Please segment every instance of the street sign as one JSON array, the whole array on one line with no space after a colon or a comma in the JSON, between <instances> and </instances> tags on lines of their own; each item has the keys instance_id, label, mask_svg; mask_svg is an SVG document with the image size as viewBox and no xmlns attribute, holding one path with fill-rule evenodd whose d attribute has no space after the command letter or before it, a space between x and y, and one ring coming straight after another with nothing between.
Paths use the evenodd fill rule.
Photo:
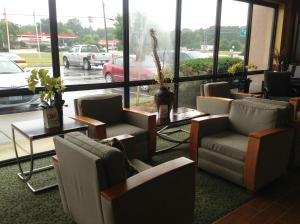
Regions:
<instances>
[{"instance_id":1,"label":"street sign","mask_svg":"<svg viewBox=\"0 0 300 224\"><path fill-rule=\"evenodd\" d=\"M240 37L246 37L247 31L246 26L242 26L241 28L240 26Z\"/></svg>"}]
</instances>

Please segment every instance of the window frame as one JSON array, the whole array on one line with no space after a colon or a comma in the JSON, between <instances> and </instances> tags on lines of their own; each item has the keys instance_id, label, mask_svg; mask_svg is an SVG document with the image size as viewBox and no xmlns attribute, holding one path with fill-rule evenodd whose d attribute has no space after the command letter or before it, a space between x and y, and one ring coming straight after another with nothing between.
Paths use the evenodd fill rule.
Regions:
<instances>
[{"instance_id":1,"label":"window frame","mask_svg":"<svg viewBox=\"0 0 300 224\"><path fill-rule=\"evenodd\" d=\"M213 61L213 71L211 75L203 75L187 77L179 77L180 38L181 24L181 14L182 0L176 0L175 34L175 42L174 81L173 79L175 94L175 102L174 106L176 107L178 102L177 98L178 94L178 84L182 82L200 80L215 80L218 78L226 77L227 74L217 74L218 56L220 36L220 22L222 11L222 0L217 0L216 17L215 42ZM77 85L68 85L65 91L75 91L124 87L124 106L129 108L130 102L129 91L131 87L145 85L152 85L155 80L134 80L130 81L129 76L129 12L129 4L130 0L123 0L123 41L124 47L123 54L124 82L114 83L79 84ZM51 0L49 3L49 15L51 39L52 65L54 77L60 77L59 51L58 46L57 29L56 0ZM248 13L247 36L247 46L245 52L245 58L249 56L249 49L251 33L251 21L253 6L254 4L274 8L275 10L273 26L272 41L269 59L269 69L271 69L272 53L274 49L275 43L276 30L278 15L278 5L261 1L241 0L235 0L249 3L249 11L252 13ZM10 89L0 90L0 94L4 96L28 95L32 94L28 89L24 88L25 89ZM260 70L258 71L253 71L248 73L249 75L260 74L265 70Z\"/></svg>"}]
</instances>

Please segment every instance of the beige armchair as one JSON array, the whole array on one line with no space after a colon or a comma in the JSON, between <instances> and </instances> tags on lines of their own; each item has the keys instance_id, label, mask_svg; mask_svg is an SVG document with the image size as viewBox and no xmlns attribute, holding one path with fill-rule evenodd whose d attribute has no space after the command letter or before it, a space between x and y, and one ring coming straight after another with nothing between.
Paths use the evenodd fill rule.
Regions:
<instances>
[{"instance_id":1,"label":"beige armchair","mask_svg":"<svg viewBox=\"0 0 300 224\"><path fill-rule=\"evenodd\" d=\"M185 223L192 224L195 193L195 166L193 161L183 157L152 167L136 159L130 161L139 172L129 178L125 168L125 159L124 154L117 149L99 143L80 133L68 133L64 138L58 137L53 138L57 155L53 157L53 160L58 182L61 198L65 212L70 215L77 224L122 224L126 223L135 224L164 224L168 223L179 224Z\"/></svg>"},{"instance_id":2,"label":"beige armchair","mask_svg":"<svg viewBox=\"0 0 300 224\"><path fill-rule=\"evenodd\" d=\"M89 136L92 138L101 139L108 138L124 134L129 134L134 136L136 141L136 147L127 153L130 158L137 158L143 160L150 160L156 149L156 116L152 114L128 109L122 107L122 96L115 94L101 94L103 95L86 96L74 100L75 114L72 118L89 125Z\"/></svg>"},{"instance_id":3,"label":"beige armchair","mask_svg":"<svg viewBox=\"0 0 300 224\"><path fill-rule=\"evenodd\" d=\"M217 115L193 119L191 127L191 135L190 156L196 163L198 167L202 169L229 180L254 192L280 176L286 171L293 142L294 129L289 126L289 121L286 114L290 114L289 109L282 106L261 103L244 100L234 100L231 105L229 115Z\"/></svg>"},{"instance_id":4,"label":"beige armchair","mask_svg":"<svg viewBox=\"0 0 300 224\"><path fill-rule=\"evenodd\" d=\"M230 84L227 82L223 81L221 82L217 82L202 84L200 86L200 96L197 96L196 102L197 106L197 110L213 115L224 114L228 114L229 112L230 106L233 99L241 99L247 97L257 97L258 95L246 93L235 93L231 92L230 88Z\"/></svg>"},{"instance_id":5,"label":"beige armchair","mask_svg":"<svg viewBox=\"0 0 300 224\"><path fill-rule=\"evenodd\" d=\"M300 125L299 110L299 106L300 98L298 97L291 98L289 102L274 100L260 98L256 98L250 97L252 98L246 98L243 100L253 101L257 103L261 103L275 105L282 108L282 110L281 111L286 113L287 114L282 114L282 116L287 118L286 123L287 121L290 125L290 126L294 128L295 133L292 150L290 156L290 160L289 165L292 169L293 168L300 166ZM284 110L284 108L286 108L289 110Z\"/></svg>"}]
</instances>

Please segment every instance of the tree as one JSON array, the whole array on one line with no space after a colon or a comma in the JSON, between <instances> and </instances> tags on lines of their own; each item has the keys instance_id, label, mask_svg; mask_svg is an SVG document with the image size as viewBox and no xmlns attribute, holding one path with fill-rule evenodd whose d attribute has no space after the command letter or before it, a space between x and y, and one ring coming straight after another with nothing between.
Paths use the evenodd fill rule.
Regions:
<instances>
[{"instance_id":1,"label":"tree","mask_svg":"<svg viewBox=\"0 0 300 224\"><path fill-rule=\"evenodd\" d=\"M7 36L6 21L2 19L0 22L0 41L1 45L0 47L4 48L7 47ZM13 23L9 21L8 22L8 27L9 33L10 43L15 43L17 39L17 35L19 34L19 27L18 25Z\"/></svg>"},{"instance_id":2,"label":"tree","mask_svg":"<svg viewBox=\"0 0 300 224\"><path fill-rule=\"evenodd\" d=\"M123 18L119 13L115 18L114 29L113 31L114 39L117 39L119 41L118 46L117 46L119 50L122 50L123 48Z\"/></svg>"}]
</instances>

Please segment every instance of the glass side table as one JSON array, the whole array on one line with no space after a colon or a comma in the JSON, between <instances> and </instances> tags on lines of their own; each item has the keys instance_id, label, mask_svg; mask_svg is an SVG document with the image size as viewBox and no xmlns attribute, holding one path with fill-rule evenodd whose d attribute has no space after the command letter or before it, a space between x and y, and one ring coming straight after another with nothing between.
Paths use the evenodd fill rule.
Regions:
<instances>
[{"instance_id":1,"label":"glass side table","mask_svg":"<svg viewBox=\"0 0 300 224\"><path fill-rule=\"evenodd\" d=\"M11 124L12 132L13 143L17 161L18 166L20 171L18 174L19 178L24 182L25 182L32 192L35 193L41 192L58 186L55 184L50 185L39 188L35 188L28 182L31 178L34 173L38 173L47 170L52 169L54 165L43 166L45 167L34 168L34 158L33 141L44 138L52 137L58 135L63 135L70 132L81 131L87 133L88 129L88 126L80 122L74 120L67 117L63 117L63 123L62 127L57 128L47 129L44 126L43 119L31 120L21 122L13 123ZM19 158L16 140L15 135L15 131L17 131L22 135L29 140L30 148L30 169L24 172Z\"/></svg>"}]
</instances>

